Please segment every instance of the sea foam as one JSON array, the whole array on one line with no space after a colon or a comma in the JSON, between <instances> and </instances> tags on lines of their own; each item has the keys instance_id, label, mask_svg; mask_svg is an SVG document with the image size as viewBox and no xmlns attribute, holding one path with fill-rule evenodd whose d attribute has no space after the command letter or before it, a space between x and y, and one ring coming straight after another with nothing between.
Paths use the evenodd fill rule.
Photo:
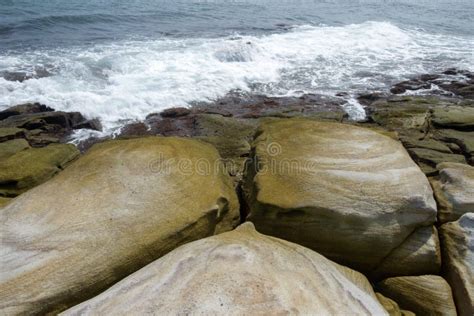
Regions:
<instances>
[{"instance_id":1,"label":"sea foam","mask_svg":"<svg viewBox=\"0 0 474 316\"><path fill-rule=\"evenodd\" d=\"M257 36L232 36L217 38L166 38L138 41L124 41L63 49L11 52L0 57L0 71L21 71L33 73L39 68L50 72L50 76L18 82L8 81L0 77L0 108L31 101L43 103L58 110L79 111L90 118L99 117L108 132L122 125L124 121L144 119L147 114L175 106L186 106L195 101L211 101L235 89L271 95L296 95L304 93L319 93L333 95L339 92L348 92L348 102L344 107L354 119L363 118L363 110L353 97L360 92L387 89L392 83L420 73L439 71L448 67L456 67L474 70L474 38L469 38L427 33L422 30L404 29L387 22L367 22L339 27L323 26L296 26L284 32Z\"/></svg>"}]
</instances>

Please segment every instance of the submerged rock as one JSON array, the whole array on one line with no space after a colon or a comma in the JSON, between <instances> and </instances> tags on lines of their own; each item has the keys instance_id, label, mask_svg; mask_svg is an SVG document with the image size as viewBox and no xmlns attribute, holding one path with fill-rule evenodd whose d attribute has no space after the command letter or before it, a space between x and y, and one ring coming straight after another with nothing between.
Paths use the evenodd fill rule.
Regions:
<instances>
[{"instance_id":1,"label":"submerged rock","mask_svg":"<svg viewBox=\"0 0 474 316\"><path fill-rule=\"evenodd\" d=\"M265 123L258 129L253 147L252 163L248 168L246 178L246 189L250 212L249 218L261 232L301 244L318 252L337 262L366 271L375 269L384 258L397 248L418 228L432 225L436 219L436 205L429 182L398 141L371 130L344 124L312 121L303 119L288 119ZM409 260L427 262L424 255ZM433 265L426 266L427 271L432 271ZM428 243L426 247L435 247L434 243ZM435 255L436 248L427 252Z\"/></svg>"},{"instance_id":2,"label":"submerged rock","mask_svg":"<svg viewBox=\"0 0 474 316\"><path fill-rule=\"evenodd\" d=\"M4 207L0 213L0 233L3 247L0 259L0 314L41 314L57 312L91 297L97 294L117 281L170 251L181 244L232 229L239 222L239 205L229 177L219 163L219 155L213 147L205 143L189 139L151 137L139 139L109 141L95 145L89 152L51 180L21 195Z\"/></svg>"},{"instance_id":3,"label":"submerged rock","mask_svg":"<svg viewBox=\"0 0 474 316\"><path fill-rule=\"evenodd\" d=\"M446 275L447 280L451 286L459 315L464 316L469 316L474 314L474 213L470 212L465 214L455 222L450 222L445 224L440 227L440 239L442 247L443 269Z\"/></svg>"},{"instance_id":4,"label":"submerged rock","mask_svg":"<svg viewBox=\"0 0 474 316\"><path fill-rule=\"evenodd\" d=\"M409 276L389 278L377 284L377 289L384 295L396 301L401 308L409 310L419 315L457 315L450 286L442 277L434 275L424 275L420 276Z\"/></svg>"},{"instance_id":5,"label":"submerged rock","mask_svg":"<svg viewBox=\"0 0 474 316\"><path fill-rule=\"evenodd\" d=\"M119 315L142 314L173 315L199 314L204 315L252 315L259 314L278 315L282 314L353 315L386 315L385 311L378 301L367 279L360 273L338 265L310 250L295 244L256 233L251 223L246 223L231 232L193 242L177 249L123 280L98 296L66 311L61 315L93 315L108 314Z\"/></svg>"}]
</instances>

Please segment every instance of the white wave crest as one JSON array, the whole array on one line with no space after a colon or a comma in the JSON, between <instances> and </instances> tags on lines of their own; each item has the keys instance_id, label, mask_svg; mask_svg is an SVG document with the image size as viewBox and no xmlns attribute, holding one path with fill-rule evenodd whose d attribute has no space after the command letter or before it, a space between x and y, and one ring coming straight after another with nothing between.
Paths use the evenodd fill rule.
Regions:
<instances>
[{"instance_id":1,"label":"white wave crest","mask_svg":"<svg viewBox=\"0 0 474 316\"><path fill-rule=\"evenodd\" d=\"M360 91L387 88L389 84L415 74L440 70L447 67L474 69L474 40L413 30L405 30L386 22L368 22L340 27L318 26L300 26L283 33L260 36L248 36L217 38L163 39L143 41L130 41L54 50L27 52L21 54L0 56L0 71L31 70L38 66L52 70L53 76L19 82L13 82L0 78L0 108L31 101L40 102L59 110L80 111L88 117L99 117L107 129L112 129L125 120L143 119L149 113L175 106L186 106L193 101L205 101L215 99L234 89L274 95L286 95L307 92L334 94L340 91L345 91L352 95ZM350 100L345 108L357 118L361 114L357 104Z\"/></svg>"}]
</instances>

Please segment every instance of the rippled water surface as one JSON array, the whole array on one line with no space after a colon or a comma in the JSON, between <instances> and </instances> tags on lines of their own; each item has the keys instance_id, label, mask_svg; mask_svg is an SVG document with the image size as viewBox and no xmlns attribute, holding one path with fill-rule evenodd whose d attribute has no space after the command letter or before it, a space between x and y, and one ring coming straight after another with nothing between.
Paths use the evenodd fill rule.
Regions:
<instances>
[{"instance_id":1,"label":"rippled water surface","mask_svg":"<svg viewBox=\"0 0 474 316\"><path fill-rule=\"evenodd\" d=\"M113 128L123 120L144 118L148 113L172 106L185 106L194 101L213 100L235 89L272 95L294 95L311 92L333 95L342 91L349 92L348 108L351 112L351 96L364 91L385 90L393 83L416 74L434 72L450 67L455 67L474 70L474 1L411 1L405 0L379 1L171 1L131 0L127 1L57 0L0 0L0 108L27 101L38 101L61 110L78 110L90 117L100 117L108 128ZM14 81L18 76L29 80Z\"/></svg>"}]
</instances>

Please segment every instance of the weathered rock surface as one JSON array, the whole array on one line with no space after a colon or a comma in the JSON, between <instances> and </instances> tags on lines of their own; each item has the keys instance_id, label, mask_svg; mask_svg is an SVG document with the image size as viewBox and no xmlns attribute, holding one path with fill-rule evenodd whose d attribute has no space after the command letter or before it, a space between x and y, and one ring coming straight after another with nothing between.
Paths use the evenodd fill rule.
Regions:
<instances>
[{"instance_id":1,"label":"weathered rock surface","mask_svg":"<svg viewBox=\"0 0 474 316\"><path fill-rule=\"evenodd\" d=\"M17 152L1 160L0 161L0 196L9 197L13 197L19 195L27 190L44 182L52 177L64 168L69 163L79 156L79 152L73 144L52 144L42 148L28 148ZM0 143L0 147L8 143Z\"/></svg>"},{"instance_id":2,"label":"weathered rock surface","mask_svg":"<svg viewBox=\"0 0 474 316\"><path fill-rule=\"evenodd\" d=\"M310 250L295 244L260 234L255 231L251 223L245 223L234 231L190 243L177 249L123 280L98 296L66 311L61 315L120 315L143 314L170 315L260 315L300 314L335 315L387 315L377 300L367 279L360 273L338 265Z\"/></svg>"},{"instance_id":3,"label":"weathered rock surface","mask_svg":"<svg viewBox=\"0 0 474 316\"><path fill-rule=\"evenodd\" d=\"M0 233L2 237L0 287L0 314L40 314L59 311L94 296L117 281L170 251L183 243L232 229L240 219L238 201L230 180L219 164L213 164L219 157L217 151L210 145L189 139L150 137L141 139L111 141L95 145L89 152L51 180L19 196L0 211ZM208 163L216 169L207 169Z\"/></svg>"},{"instance_id":4,"label":"weathered rock surface","mask_svg":"<svg viewBox=\"0 0 474 316\"><path fill-rule=\"evenodd\" d=\"M5 159L11 156L20 151L30 148L29 144L28 143L25 139L13 139L8 141L2 142L0 144L0 161Z\"/></svg>"},{"instance_id":5,"label":"weathered rock surface","mask_svg":"<svg viewBox=\"0 0 474 316\"><path fill-rule=\"evenodd\" d=\"M250 208L249 218L261 232L295 242L315 250L337 262L366 271L373 269L419 227L432 225L436 219L436 206L428 180L408 155L400 143L375 131L344 124L312 121L303 119L286 119L263 124L257 132L252 159L254 163L248 168L246 190Z\"/></svg>"},{"instance_id":6,"label":"weathered rock surface","mask_svg":"<svg viewBox=\"0 0 474 316\"><path fill-rule=\"evenodd\" d=\"M396 248L385 258L371 275L377 279L395 276L418 275L427 273L434 274L438 274L441 267L441 255L438 234L435 226L429 227L421 227L415 230L401 245Z\"/></svg>"},{"instance_id":7,"label":"weathered rock surface","mask_svg":"<svg viewBox=\"0 0 474 316\"><path fill-rule=\"evenodd\" d=\"M474 315L474 213L466 213L460 219L455 222L450 222L445 224L440 227L440 239L442 247L443 268L447 280L451 286L459 315L464 316Z\"/></svg>"},{"instance_id":8,"label":"weathered rock surface","mask_svg":"<svg viewBox=\"0 0 474 316\"><path fill-rule=\"evenodd\" d=\"M452 68L447 70L440 74L424 74L412 79L398 83L392 87L391 92L395 94L405 93L409 90L431 89L434 85L442 90L432 90L431 93L436 93L442 95L455 95L469 99L474 99L474 73L470 72L471 71L456 69Z\"/></svg>"},{"instance_id":9,"label":"weathered rock surface","mask_svg":"<svg viewBox=\"0 0 474 316\"><path fill-rule=\"evenodd\" d=\"M434 275L424 275L420 276L409 276L389 278L377 284L377 289L384 295L396 301L401 308L407 309L418 315L457 315L450 286L442 277Z\"/></svg>"},{"instance_id":10,"label":"weathered rock surface","mask_svg":"<svg viewBox=\"0 0 474 316\"><path fill-rule=\"evenodd\" d=\"M401 141L415 161L426 174L430 176L437 175L436 165L443 162L454 162L474 165L474 127L473 123L474 105L472 100L431 96L379 96L370 98L364 95L362 100L366 102L369 120L391 131L397 132Z\"/></svg>"},{"instance_id":11,"label":"weathered rock surface","mask_svg":"<svg viewBox=\"0 0 474 316\"><path fill-rule=\"evenodd\" d=\"M435 126L445 128L451 128L463 130L474 130L474 108L472 107L451 106L446 108L436 108L433 110L431 120Z\"/></svg>"},{"instance_id":12,"label":"weathered rock surface","mask_svg":"<svg viewBox=\"0 0 474 316\"><path fill-rule=\"evenodd\" d=\"M438 217L440 222L455 221L464 214L470 212L474 212L474 167L465 164L451 163L443 163L436 166L439 170L439 179L433 179L431 180L435 195L439 207L438 212Z\"/></svg>"},{"instance_id":13,"label":"weathered rock surface","mask_svg":"<svg viewBox=\"0 0 474 316\"><path fill-rule=\"evenodd\" d=\"M414 316L416 315L412 312L405 310L400 309L399 305L394 301L391 299L384 296L380 293L376 293L377 298L381 304L388 313L391 316Z\"/></svg>"},{"instance_id":14,"label":"weathered rock surface","mask_svg":"<svg viewBox=\"0 0 474 316\"><path fill-rule=\"evenodd\" d=\"M88 120L82 116L80 112L70 112L54 111L54 109L38 103L27 103L14 106L0 112L0 142L6 140L16 138L25 138L32 147L42 147L52 143L58 143L63 141L75 129L85 128L89 129L102 130L99 120Z\"/></svg>"}]
</instances>

